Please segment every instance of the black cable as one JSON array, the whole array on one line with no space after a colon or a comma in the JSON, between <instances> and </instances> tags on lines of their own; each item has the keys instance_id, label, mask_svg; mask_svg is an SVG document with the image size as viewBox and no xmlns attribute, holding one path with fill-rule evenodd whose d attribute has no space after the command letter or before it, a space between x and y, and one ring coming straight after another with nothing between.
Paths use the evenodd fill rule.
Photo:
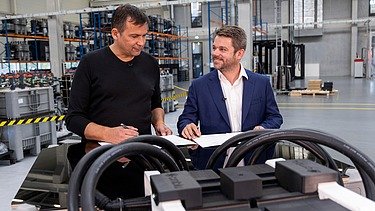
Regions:
<instances>
[{"instance_id":1,"label":"black cable","mask_svg":"<svg viewBox=\"0 0 375 211\"><path fill-rule=\"evenodd\" d=\"M244 143L252 138L257 136L271 131L276 131L272 129L266 129L264 130L253 130L241 133L229 139L215 149L215 150L210 157L206 165L206 169L212 169L221 155L226 152L228 148L237 146Z\"/></svg>"},{"instance_id":2,"label":"black cable","mask_svg":"<svg viewBox=\"0 0 375 211\"><path fill-rule=\"evenodd\" d=\"M97 190L95 194L95 203L99 209L108 210L118 210L122 207L123 208L131 206L132 207L138 205L133 203L138 203L142 204L143 207L147 207L149 203L148 203L146 198L144 197L140 197L136 198L132 201L131 199L121 199L121 201L114 199L113 200L108 197ZM139 155L131 156L126 157L133 162L138 166L146 170L153 170L157 169L158 171L162 173L165 171L160 162L156 159L152 157L146 155L138 154Z\"/></svg>"},{"instance_id":3,"label":"black cable","mask_svg":"<svg viewBox=\"0 0 375 211\"><path fill-rule=\"evenodd\" d=\"M160 173L164 173L165 171L165 170L161 162L156 158L151 156L145 155L144 155L147 160L151 165L153 168L149 170L156 170L160 172Z\"/></svg>"},{"instance_id":4,"label":"black cable","mask_svg":"<svg viewBox=\"0 0 375 211\"><path fill-rule=\"evenodd\" d=\"M112 148L101 155L91 166L87 172L82 185L81 197L82 205L82 210L96 211L95 204L95 192L96 186L100 177L106 168L121 157L131 156L139 154L146 154L153 157L157 158L165 164L167 168L171 171L179 171L179 167L170 156L170 155L159 149L155 147L148 144L142 143L125 143L123 144L117 145Z\"/></svg>"},{"instance_id":5,"label":"black cable","mask_svg":"<svg viewBox=\"0 0 375 211\"><path fill-rule=\"evenodd\" d=\"M262 153L263 152L270 148L272 145L274 148L274 143L268 143L270 144L266 144L259 147L255 149L251 155L247 164L248 165L255 165L257 160L260 156ZM235 151L234 152L235 154Z\"/></svg>"},{"instance_id":6,"label":"black cable","mask_svg":"<svg viewBox=\"0 0 375 211\"><path fill-rule=\"evenodd\" d=\"M162 165L156 158L146 155L145 155L139 154L141 155L131 156L127 157L132 161L136 161L135 163L145 170L146 171L157 170L161 173L164 173L165 171Z\"/></svg>"},{"instance_id":7,"label":"black cable","mask_svg":"<svg viewBox=\"0 0 375 211\"><path fill-rule=\"evenodd\" d=\"M371 198L370 197L375 195L375 183L373 182L369 182L372 181L372 180L367 173L363 169L356 165L355 166L359 172L362 179L363 184L364 184L366 196L368 198L373 200L375 199Z\"/></svg>"},{"instance_id":8,"label":"black cable","mask_svg":"<svg viewBox=\"0 0 375 211\"><path fill-rule=\"evenodd\" d=\"M318 145L314 143L295 140L293 142L299 145L307 150L315 156L321 163L321 164L338 172L339 172L339 170L336 164L333 159L323 148ZM248 162L247 165L254 165L261 154L263 152L269 148L270 147L274 146L274 142L272 143L268 143L261 146L255 149ZM339 179L338 183L342 186L344 186L344 183L341 176L337 179Z\"/></svg>"},{"instance_id":9,"label":"black cable","mask_svg":"<svg viewBox=\"0 0 375 211\"><path fill-rule=\"evenodd\" d=\"M115 199L113 200L109 198L103 194L98 191L96 191L95 198L95 202L96 204L99 209L108 210L118 210L122 207L123 208L136 206L137 205L133 203L140 203L143 207L148 205L147 199L145 202L145 197L139 197L134 199L121 199L121 201ZM162 173L166 172L159 160L151 156L141 154L137 154L137 155L132 156L128 156L126 157L146 171L149 170L157 170L161 173Z\"/></svg>"},{"instance_id":10,"label":"black cable","mask_svg":"<svg viewBox=\"0 0 375 211\"><path fill-rule=\"evenodd\" d=\"M317 149L321 151L321 153L319 154L325 155L327 158L330 165L328 166L331 168L335 170L339 170L338 169L337 163L334 160L329 154L326 150L317 144L309 142L303 142L305 143L317 145L315 146L319 148ZM310 131L314 131L318 133L326 134L328 136L332 136L332 135L326 132L314 129L309 129Z\"/></svg>"},{"instance_id":11,"label":"black cable","mask_svg":"<svg viewBox=\"0 0 375 211\"><path fill-rule=\"evenodd\" d=\"M154 145L156 145L165 149L173 158L178 165L181 171L182 170L189 170L184 154L182 153L180 149L171 142L164 138L160 136L147 135L143 135L136 138L127 140L128 141L126 141L122 143L139 142L146 143Z\"/></svg>"},{"instance_id":12,"label":"black cable","mask_svg":"<svg viewBox=\"0 0 375 211\"><path fill-rule=\"evenodd\" d=\"M311 153L317 158L318 158L322 165L324 165L335 170L339 170L336 164L326 151L318 145L310 142L303 142L295 140L296 141L293 142L302 147ZM273 145L273 143L269 143L264 145L263 145L254 150L254 152L250 158L247 164L248 165L254 165L261 154L264 151L272 145Z\"/></svg>"},{"instance_id":13,"label":"black cable","mask_svg":"<svg viewBox=\"0 0 375 211\"><path fill-rule=\"evenodd\" d=\"M152 164L150 163L149 158L146 158L146 155L137 155L135 156L129 156L127 157L130 161L136 163L134 164L138 166L142 169L144 169L144 171L155 170L156 167Z\"/></svg>"},{"instance_id":14,"label":"black cable","mask_svg":"<svg viewBox=\"0 0 375 211\"><path fill-rule=\"evenodd\" d=\"M97 192L96 195L96 199L95 199L97 207L102 210L111 211L117 211L122 209L127 210L133 208L140 208L137 210L145 210L145 207L151 207L151 201L150 196L141 197L130 199L121 199L121 201L117 200L111 200L100 192ZM103 199L105 200L100 201L99 202L97 198Z\"/></svg>"},{"instance_id":15,"label":"black cable","mask_svg":"<svg viewBox=\"0 0 375 211\"><path fill-rule=\"evenodd\" d=\"M68 200L73 202L68 205L69 210L78 210L79 192L80 186L87 171L96 158L105 151L103 148L103 151L99 150L92 150L85 158L80 161L80 165L77 169L72 175L69 184L71 184L69 188ZM124 143L135 141L153 144L165 148L178 162L179 166L181 170L183 169L188 170L187 164L183 154L177 147L166 139L155 136L148 135L144 135L138 137L134 139L130 139ZM163 167L159 161L153 157L143 155L143 157L139 157L139 155L135 155L137 156L132 156L131 160L135 162L138 165L150 170L155 169L162 173L165 171ZM109 198L97 191L96 195L96 199L97 203L106 205L97 206L100 208L104 208L106 206L112 206L110 207L118 206L118 200L110 200ZM106 150L107 150L114 145L106 145ZM144 157L147 156L147 158Z\"/></svg>"},{"instance_id":16,"label":"black cable","mask_svg":"<svg viewBox=\"0 0 375 211\"><path fill-rule=\"evenodd\" d=\"M316 157L322 161L324 161L323 165L325 165L330 168L334 170L339 171L338 167L336 163L330 155L329 155L327 151L317 144L309 142L306 142L295 140L294 144L295 143L301 146L309 151Z\"/></svg>"},{"instance_id":17,"label":"black cable","mask_svg":"<svg viewBox=\"0 0 375 211\"><path fill-rule=\"evenodd\" d=\"M314 143L309 142L305 142L297 140L293 140L292 142L306 149L312 153L315 157L317 157L322 164L338 172L339 172L337 165L333 159L323 148L318 145ZM248 164L246 165L253 165L264 150L273 145L276 141L262 145L254 150L254 152L250 158ZM337 181L341 186L345 186L342 178L340 174L340 176ZM236 148L237 149L232 152L234 153L238 153L235 151L239 149ZM314 130L310 130L313 131L319 132L320 131ZM324 133L328 136L330 134Z\"/></svg>"},{"instance_id":18,"label":"black cable","mask_svg":"<svg viewBox=\"0 0 375 211\"><path fill-rule=\"evenodd\" d=\"M112 200L110 199L106 196L100 192L98 191L95 195L95 204L96 204L98 208L102 209L110 204L112 204Z\"/></svg>"},{"instance_id":19,"label":"black cable","mask_svg":"<svg viewBox=\"0 0 375 211\"><path fill-rule=\"evenodd\" d=\"M67 201L67 209L70 211L78 211L79 209L78 203L80 190L83 179L91 165L97 158L98 156L102 154L108 150L113 146L111 145L105 145L96 148L87 153L83 158L81 158L71 174L68 186Z\"/></svg>"},{"instance_id":20,"label":"black cable","mask_svg":"<svg viewBox=\"0 0 375 211\"><path fill-rule=\"evenodd\" d=\"M292 142L295 140L311 142L329 147L335 150L348 157L355 165L360 173L363 180L366 191L366 196L370 199L375 200L375 195L370 182L366 178L366 174L371 180L374 185L375 183L375 163L367 156L354 147L346 143L345 141L338 137L314 130L300 129L295 129L291 130L281 130L268 133L255 137L239 147L237 152L232 154L227 163L227 167L235 167L247 152L264 144L273 142L281 140L288 140Z\"/></svg>"}]
</instances>

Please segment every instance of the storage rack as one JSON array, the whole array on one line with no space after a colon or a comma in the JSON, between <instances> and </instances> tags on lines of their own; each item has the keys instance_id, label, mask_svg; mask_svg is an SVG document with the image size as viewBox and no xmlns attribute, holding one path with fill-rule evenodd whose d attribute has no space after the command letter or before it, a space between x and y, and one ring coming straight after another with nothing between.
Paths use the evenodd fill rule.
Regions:
<instances>
[{"instance_id":1,"label":"storage rack","mask_svg":"<svg viewBox=\"0 0 375 211\"><path fill-rule=\"evenodd\" d=\"M26 64L26 72L28 68L28 64L34 64L36 68L34 69L39 69L39 63L44 63L49 62L49 51L43 51L42 47L48 46L44 43L48 40L48 36L38 35L29 35L10 33L6 30L2 33L0 33L0 37L6 37L5 52L5 58L1 64L7 64L9 73L12 72L10 63L22 63ZM31 53L33 56L26 57L28 56L17 57L13 59L11 53L11 42L9 42L9 38L15 38L24 41L20 41L25 43L27 47L34 46L30 49L25 50L25 52ZM71 45L72 42L82 43L82 39L68 37L63 40L69 43L66 45ZM69 57L65 62L76 62L76 59L68 59L73 57ZM22 72L21 68L18 70ZM30 41L27 44L26 41Z\"/></svg>"}]
</instances>

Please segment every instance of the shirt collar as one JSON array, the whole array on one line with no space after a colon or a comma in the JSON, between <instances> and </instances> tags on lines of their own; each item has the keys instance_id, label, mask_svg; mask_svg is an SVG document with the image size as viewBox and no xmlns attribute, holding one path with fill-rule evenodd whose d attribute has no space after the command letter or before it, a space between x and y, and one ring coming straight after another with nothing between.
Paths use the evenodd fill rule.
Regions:
<instances>
[{"instance_id":1,"label":"shirt collar","mask_svg":"<svg viewBox=\"0 0 375 211\"><path fill-rule=\"evenodd\" d=\"M240 76L242 77L246 77L244 78L248 79L248 76L245 69L242 64L241 62L240 65L241 66L240 69Z\"/></svg>"},{"instance_id":2,"label":"shirt collar","mask_svg":"<svg viewBox=\"0 0 375 211\"><path fill-rule=\"evenodd\" d=\"M248 81L248 76L244 67L243 66L241 62L240 64L240 75L238 76L243 77L245 77ZM225 78L226 80L225 76L221 73L222 72L218 70L218 76L219 80L223 80Z\"/></svg>"}]
</instances>

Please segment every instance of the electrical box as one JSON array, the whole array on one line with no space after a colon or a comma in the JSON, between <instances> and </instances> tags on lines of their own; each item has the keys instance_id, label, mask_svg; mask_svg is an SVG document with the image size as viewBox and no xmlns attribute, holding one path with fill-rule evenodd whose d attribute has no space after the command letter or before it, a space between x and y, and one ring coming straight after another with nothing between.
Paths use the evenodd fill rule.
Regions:
<instances>
[{"instance_id":1,"label":"electrical box","mask_svg":"<svg viewBox=\"0 0 375 211\"><path fill-rule=\"evenodd\" d=\"M356 58L354 61L354 77L357 78L362 78L364 75L364 68L363 63L364 65L364 60L360 58Z\"/></svg>"}]
</instances>

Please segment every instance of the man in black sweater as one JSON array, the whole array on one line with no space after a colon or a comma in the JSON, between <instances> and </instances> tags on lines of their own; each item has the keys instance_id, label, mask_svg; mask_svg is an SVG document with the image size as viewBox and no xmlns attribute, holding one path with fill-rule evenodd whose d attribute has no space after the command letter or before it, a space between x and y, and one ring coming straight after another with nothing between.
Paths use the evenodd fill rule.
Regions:
<instances>
[{"instance_id":1,"label":"man in black sweater","mask_svg":"<svg viewBox=\"0 0 375 211\"><path fill-rule=\"evenodd\" d=\"M115 42L108 47L89 53L81 60L74 77L66 122L68 130L82 136L82 143L80 148L69 150L68 155L69 160L73 167L85 153L98 146L98 142L104 141L113 144L120 143L129 138L145 134L151 134L151 123L157 135L168 135L173 133L164 123L164 111L161 106L160 87L160 73L158 63L155 58L142 51L146 41L146 36L148 29L148 17L136 7L127 4L117 8L113 15L111 33ZM143 195L143 171L130 161L125 169L122 162L116 162L104 172L97 186L100 191L111 198L131 198Z\"/></svg>"}]
</instances>

